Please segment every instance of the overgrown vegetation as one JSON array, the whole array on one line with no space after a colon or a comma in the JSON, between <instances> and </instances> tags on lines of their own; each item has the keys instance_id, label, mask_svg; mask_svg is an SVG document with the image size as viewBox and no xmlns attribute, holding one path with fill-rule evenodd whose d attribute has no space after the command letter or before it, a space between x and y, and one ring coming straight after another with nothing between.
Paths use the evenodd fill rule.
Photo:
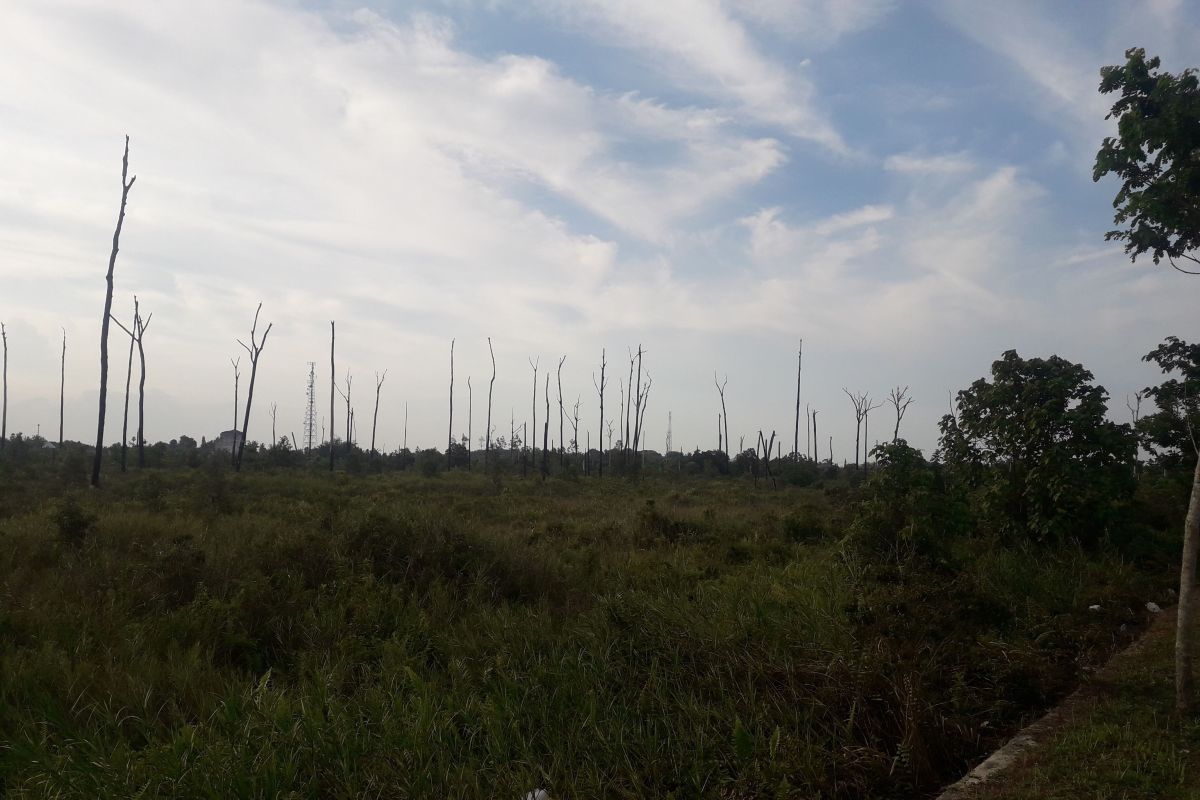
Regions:
<instances>
[{"instance_id":1,"label":"overgrown vegetation","mask_svg":"<svg viewBox=\"0 0 1200 800\"><path fill-rule=\"evenodd\" d=\"M50 468L7 472L0 495L0 785L12 797L82 796L517 797L543 786L555 797L918 797L955 776L1016 726L1063 694L1138 629L1146 599L1165 601L1174 534L1142 538L1140 554L1114 538L1014 542L980 526L937 467L898 442L856 489L843 473L772 491L742 480L666 475L636 480L520 479L502 472L348 476L286 471L232 475L225 459L113 477L103 493L68 495ZM1176 532L1184 491L1162 481L1143 490L1138 519Z\"/></svg>"}]
</instances>

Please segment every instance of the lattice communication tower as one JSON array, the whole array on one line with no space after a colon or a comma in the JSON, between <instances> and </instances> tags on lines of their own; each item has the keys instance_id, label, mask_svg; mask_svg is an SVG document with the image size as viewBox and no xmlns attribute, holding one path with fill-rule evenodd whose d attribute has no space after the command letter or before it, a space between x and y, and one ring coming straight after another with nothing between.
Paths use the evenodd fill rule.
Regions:
<instances>
[{"instance_id":1,"label":"lattice communication tower","mask_svg":"<svg viewBox=\"0 0 1200 800\"><path fill-rule=\"evenodd\" d=\"M306 443L306 452L311 452L314 446L319 443L315 441L316 433L315 390L315 362L308 362L309 369L307 378L306 399L304 426L304 432Z\"/></svg>"}]
</instances>

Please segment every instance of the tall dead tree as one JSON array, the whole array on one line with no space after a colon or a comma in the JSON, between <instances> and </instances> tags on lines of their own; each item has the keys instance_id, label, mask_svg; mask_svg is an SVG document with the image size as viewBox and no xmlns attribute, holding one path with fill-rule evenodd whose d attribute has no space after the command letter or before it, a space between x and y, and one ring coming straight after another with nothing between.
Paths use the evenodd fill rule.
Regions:
<instances>
[{"instance_id":1,"label":"tall dead tree","mask_svg":"<svg viewBox=\"0 0 1200 800\"><path fill-rule=\"evenodd\" d=\"M652 385L652 379L647 370L646 375L646 384L643 390L639 390L639 412L637 424L637 432L635 435L635 448L640 447L644 436L645 429L644 425L649 393Z\"/></svg>"},{"instance_id":2,"label":"tall dead tree","mask_svg":"<svg viewBox=\"0 0 1200 800\"><path fill-rule=\"evenodd\" d=\"M258 362L273 324L269 322L260 341L256 336L257 324L262 305L260 301L256 310L250 334L251 341L249 345L238 339L238 344L242 346L250 356L251 362L251 372L241 438L238 448L238 455L235 469L239 471L242 464L245 446L248 436L248 423L251 412Z\"/></svg>"},{"instance_id":3,"label":"tall dead tree","mask_svg":"<svg viewBox=\"0 0 1200 800\"><path fill-rule=\"evenodd\" d=\"M599 429L598 429L600 453L598 464L598 476L603 477L604 453L603 431L604 427L604 393L606 385L605 371L606 367L606 350L602 348L601 370L599 383L597 383L593 372L593 382L599 396L600 420Z\"/></svg>"},{"instance_id":4,"label":"tall dead tree","mask_svg":"<svg viewBox=\"0 0 1200 800\"><path fill-rule=\"evenodd\" d=\"M859 457L862 452L861 434L864 421L869 413L880 406L880 404L871 405L869 394L865 393L853 394L843 387L843 391L851 401L854 408L856 423L855 452L855 464L857 468L860 464Z\"/></svg>"},{"instance_id":5,"label":"tall dead tree","mask_svg":"<svg viewBox=\"0 0 1200 800\"><path fill-rule=\"evenodd\" d=\"M120 326L129 336L130 342L127 367L127 378L125 388L124 408L120 462L122 473L127 471L128 422L133 355L136 341L130 330ZM140 319L139 303L136 295L134 299L135 309L134 318L131 324L133 331L137 329Z\"/></svg>"},{"instance_id":6,"label":"tall dead tree","mask_svg":"<svg viewBox=\"0 0 1200 800\"><path fill-rule=\"evenodd\" d=\"M8 364L7 334L4 324L0 322L0 341L2 341L3 349L2 390L2 403L0 403L0 451L6 447L7 437L7 414L8 392L7 370Z\"/></svg>"},{"instance_id":7,"label":"tall dead tree","mask_svg":"<svg viewBox=\"0 0 1200 800\"><path fill-rule=\"evenodd\" d=\"M385 369L382 376L378 373L375 374L376 380L376 389L375 404L373 416L371 440L371 449L372 453L376 453L376 432L381 390L384 381L386 380L387 370Z\"/></svg>"},{"instance_id":8,"label":"tall dead tree","mask_svg":"<svg viewBox=\"0 0 1200 800\"><path fill-rule=\"evenodd\" d=\"M548 474L548 454L549 450L548 445L549 419L549 394L550 376L547 371L544 393L545 403L545 415L543 433L543 441L541 471L544 480Z\"/></svg>"},{"instance_id":9,"label":"tall dead tree","mask_svg":"<svg viewBox=\"0 0 1200 800\"><path fill-rule=\"evenodd\" d=\"M798 353L797 381L796 388L795 421L794 445L792 454L794 459L798 459L800 408L801 373L802 367L802 340L801 338Z\"/></svg>"},{"instance_id":10,"label":"tall dead tree","mask_svg":"<svg viewBox=\"0 0 1200 800\"><path fill-rule=\"evenodd\" d=\"M104 435L107 395L108 363L108 338L112 304L114 272L119 246L119 240L125 216L128 196L137 176L126 180L128 173L129 137L126 136L122 165L121 183L122 189L119 214L114 233L106 277L106 294L102 319L102 325L100 341L100 379L97 435L90 484L94 487L99 487L104 443Z\"/></svg>"},{"instance_id":11,"label":"tall dead tree","mask_svg":"<svg viewBox=\"0 0 1200 800\"><path fill-rule=\"evenodd\" d=\"M718 390L721 404L723 422L724 426L725 452L728 458L730 444L728 430L728 423L725 399L725 390L728 380L728 375L723 382L719 382L717 378L717 374L714 370L714 384Z\"/></svg>"},{"instance_id":12,"label":"tall dead tree","mask_svg":"<svg viewBox=\"0 0 1200 800\"><path fill-rule=\"evenodd\" d=\"M467 464L468 471L471 471L472 465L471 461L473 426L473 392L471 380L471 376L469 374L467 383L468 387L468 430L466 438Z\"/></svg>"},{"instance_id":13,"label":"tall dead tree","mask_svg":"<svg viewBox=\"0 0 1200 800\"><path fill-rule=\"evenodd\" d=\"M491 421L493 390L496 377L496 366L494 352L491 339L492 338L488 337L489 351L493 367L492 376L489 385L488 399L487 426L485 449L485 466L490 467L491 459L491 452L490 448L492 428Z\"/></svg>"},{"instance_id":14,"label":"tall dead tree","mask_svg":"<svg viewBox=\"0 0 1200 800\"><path fill-rule=\"evenodd\" d=\"M812 458L812 438L811 415L810 405L806 404L805 409L806 437L806 457Z\"/></svg>"},{"instance_id":15,"label":"tall dead tree","mask_svg":"<svg viewBox=\"0 0 1200 800\"><path fill-rule=\"evenodd\" d=\"M145 364L144 348L142 338L152 318L152 314L144 319L140 316L140 309L138 301L135 295L135 312L132 329L126 327L114 316L110 319L130 337L130 351L126 387L124 415L122 434L121 465L122 472L126 471L126 457L128 437L128 416L133 349L137 348L139 355L139 424L136 440L139 452L139 467L144 467L144 410Z\"/></svg>"},{"instance_id":16,"label":"tall dead tree","mask_svg":"<svg viewBox=\"0 0 1200 800\"><path fill-rule=\"evenodd\" d=\"M540 355L536 360L532 358L528 359L533 372L533 385L531 406L532 410L532 421L531 426L534 432L534 438L530 450L530 455L531 459L536 459L536 394L538 366L540 362Z\"/></svg>"},{"instance_id":17,"label":"tall dead tree","mask_svg":"<svg viewBox=\"0 0 1200 800\"><path fill-rule=\"evenodd\" d=\"M271 447L275 447L278 443L278 439L276 437L276 428L277 406L277 402L272 402L270 408L271 423L272 427Z\"/></svg>"},{"instance_id":18,"label":"tall dead tree","mask_svg":"<svg viewBox=\"0 0 1200 800\"><path fill-rule=\"evenodd\" d=\"M335 466L334 428L335 412L335 392L336 386L335 373L335 322L331 320L331 344L330 367L331 384L330 389L330 423L329 446L329 470L333 473Z\"/></svg>"},{"instance_id":19,"label":"tall dead tree","mask_svg":"<svg viewBox=\"0 0 1200 800\"><path fill-rule=\"evenodd\" d=\"M623 380L619 375L619 395L620 399L619 406L619 411L617 419L617 425L620 426L621 422L624 418L625 414L625 389ZM622 446L624 446L623 440L618 440L622 442ZM610 450L611 448L611 440L610 442Z\"/></svg>"},{"instance_id":20,"label":"tall dead tree","mask_svg":"<svg viewBox=\"0 0 1200 800\"><path fill-rule=\"evenodd\" d=\"M577 396L577 400L573 408L573 415L570 419L573 431L572 438L572 446L571 451L575 453L579 453L578 442L579 414L581 403L581 398Z\"/></svg>"},{"instance_id":21,"label":"tall dead tree","mask_svg":"<svg viewBox=\"0 0 1200 800\"><path fill-rule=\"evenodd\" d=\"M815 462L820 464L819 453L819 443L817 423L818 410L813 410L812 415L813 456ZM832 451L830 457L832 464Z\"/></svg>"},{"instance_id":22,"label":"tall dead tree","mask_svg":"<svg viewBox=\"0 0 1200 800\"><path fill-rule=\"evenodd\" d=\"M452 465L453 427L454 361L454 350L455 340L452 339L450 354L450 371L449 394L449 415L447 457L447 466L449 469Z\"/></svg>"},{"instance_id":23,"label":"tall dead tree","mask_svg":"<svg viewBox=\"0 0 1200 800\"><path fill-rule=\"evenodd\" d=\"M722 426L722 417L721 413L717 413L718 451L720 452L724 452L724 440Z\"/></svg>"},{"instance_id":24,"label":"tall dead tree","mask_svg":"<svg viewBox=\"0 0 1200 800\"><path fill-rule=\"evenodd\" d=\"M909 386L902 387L904 388L897 387L892 389L889 395L889 401L894 407L896 415L896 420L893 438L893 444L899 439L899 428L904 414L908 407L912 403L912 399L908 394Z\"/></svg>"},{"instance_id":25,"label":"tall dead tree","mask_svg":"<svg viewBox=\"0 0 1200 800\"><path fill-rule=\"evenodd\" d=\"M407 451L407 432L408 410L408 404L406 401L405 406L405 411L403 433L402 448Z\"/></svg>"},{"instance_id":26,"label":"tall dead tree","mask_svg":"<svg viewBox=\"0 0 1200 800\"><path fill-rule=\"evenodd\" d=\"M352 375L348 369L346 380L346 390L344 391L338 386L337 391L342 397L345 403L346 408L345 415L345 442L347 453L352 452L353 444L353 409L351 403L352 379Z\"/></svg>"},{"instance_id":27,"label":"tall dead tree","mask_svg":"<svg viewBox=\"0 0 1200 800\"><path fill-rule=\"evenodd\" d=\"M236 467L237 459L238 427L238 419L240 407L240 396L239 392L240 376L240 356L236 359L230 359L235 378L234 404L233 413L233 441L230 458L232 466Z\"/></svg>"},{"instance_id":28,"label":"tall dead tree","mask_svg":"<svg viewBox=\"0 0 1200 800\"><path fill-rule=\"evenodd\" d=\"M644 415L642 408L644 400L641 387L642 377L643 352L640 342L637 353L637 386L635 396L635 411L634 416L635 420L633 436L633 449L636 453L641 445L642 435L642 429L641 425Z\"/></svg>"},{"instance_id":29,"label":"tall dead tree","mask_svg":"<svg viewBox=\"0 0 1200 800\"><path fill-rule=\"evenodd\" d=\"M624 405L624 427L623 450L628 451L631 447L631 433L630 416L632 412L634 396L633 375L636 357L628 347L627 351L630 357L630 365L629 376L625 390L628 396Z\"/></svg>"},{"instance_id":30,"label":"tall dead tree","mask_svg":"<svg viewBox=\"0 0 1200 800\"><path fill-rule=\"evenodd\" d=\"M144 346L144 336L153 314L145 318L137 317L136 340L139 359L139 390L137 442L138 448L138 468L145 468L145 439L144 416L146 369Z\"/></svg>"},{"instance_id":31,"label":"tall dead tree","mask_svg":"<svg viewBox=\"0 0 1200 800\"><path fill-rule=\"evenodd\" d=\"M66 332L64 326L63 331L61 358L60 371L60 411L59 428L58 445L60 452L62 447L64 438L64 420L65 398L65 365L66 343Z\"/></svg>"},{"instance_id":32,"label":"tall dead tree","mask_svg":"<svg viewBox=\"0 0 1200 800\"><path fill-rule=\"evenodd\" d=\"M564 416L564 408L561 379L561 370L567 356L565 354L558 362L557 374L558 402L560 414L559 458L560 468L564 465L565 459Z\"/></svg>"}]
</instances>

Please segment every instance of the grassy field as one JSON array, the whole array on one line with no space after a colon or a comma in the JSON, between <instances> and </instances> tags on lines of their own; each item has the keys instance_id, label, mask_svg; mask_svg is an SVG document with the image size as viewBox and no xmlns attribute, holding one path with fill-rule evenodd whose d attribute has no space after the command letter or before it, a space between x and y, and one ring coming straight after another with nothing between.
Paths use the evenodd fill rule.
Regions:
<instances>
[{"instance_id":1,"label":"grassy field","mask_svg":"<svg viewBox=\"0 0 1200 800\"><path fill-rule=\"evenodd\" d=\"M1074 685L1143 624L1145 600L1165 602L1172 571L1152 562L1135 563L1110 548L1012 547L968 536L941 557L914 565L869 564L843 542L857 512L857 491L842 483L774 491L735 479L539 480L452 473L430 478L415 475L229 474L215 467L116 476L101 493L59 488L48 481L8 481L0 491L0 791L7 797L388 797L518 798L540 786L556 798L853 798L926 796Z\"/></svg>"}]
</instances>

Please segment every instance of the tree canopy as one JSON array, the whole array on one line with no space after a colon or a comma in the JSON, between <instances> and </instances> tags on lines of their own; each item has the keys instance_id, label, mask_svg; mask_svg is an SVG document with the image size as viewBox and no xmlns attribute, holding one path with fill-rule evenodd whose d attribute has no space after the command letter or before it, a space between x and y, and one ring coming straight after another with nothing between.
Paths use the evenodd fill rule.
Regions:
<instances>
[{"instance_id":1,"label":"tree canopy","mask_svg":"<svg viewBox=\"0 0 1200 800\"><path fill-rule=\"evenodd\" d=\"M1195 69L1186 69L1177 75L1159 71L1160 58L1147 58L1142 47L1126 50L1126 64L1101 68L1100 93L1120 93L1106 118L1117 118L1119 136L1105 138L1097 154L1093 175L1094 181L1113 172L1123 183L1114 200L1114 222L1121 227L1106 234L1106 240L1125 241L1125 250L1132 259L1148 251L1156 264L1164 257L1178 270L1200 274L1200 152L1200 86ZM1192 263L1185 269L1176 262L1181 259Z\"/></svg>"}]
</instances>

